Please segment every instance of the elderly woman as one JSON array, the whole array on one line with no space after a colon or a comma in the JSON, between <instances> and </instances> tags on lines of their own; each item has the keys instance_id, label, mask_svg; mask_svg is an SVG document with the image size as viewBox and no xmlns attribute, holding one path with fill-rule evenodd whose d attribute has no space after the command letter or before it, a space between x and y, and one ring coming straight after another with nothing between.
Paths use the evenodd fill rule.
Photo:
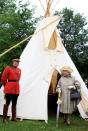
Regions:
<instances>
[{"instance_id":1,"label":"elderly woman","mask_svg":"<svg viewBox=\"0 0 88 131\"><path fill-rule=\"evenodd\" d=\"M76 101L71 101L70 96L72 88L73 90L78 89L76 90L80 91L80 83L76 80L75 79L72 75L71 77L71 72L73 72L73 70L68 66L63 66L65 67L61 68L61 77L59 81L58 82L56 90L58 93L61 89L61 96L62 104L61 102L60 113L61 111L64 115L64 121L65 123L66 121L69 126L71 122L70 121L71 115L74 110L74 108L75 108L77 103L74 102Z\"/></svg>"}]
</instances>

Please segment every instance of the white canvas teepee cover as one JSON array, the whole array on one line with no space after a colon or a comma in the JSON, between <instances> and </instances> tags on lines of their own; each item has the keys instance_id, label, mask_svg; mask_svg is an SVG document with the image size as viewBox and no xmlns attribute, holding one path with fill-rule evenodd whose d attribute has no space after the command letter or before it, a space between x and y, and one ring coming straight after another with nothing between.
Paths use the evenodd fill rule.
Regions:
<instances>
[{"instance_id":1,"label":"white canvas teepee cover","mask_svg":"<svg viewBox=\"0 0 88 131\"><path fill-rule=\"evenodd\" d=\"M51 65L52 63L50 53L52 53L52 51L45 50L46 46L46 44L44 44L44 37L45 31L47 37L45 40L49 41L61 17L59 14L58 16L54 16L46 18L45 18L41 21L39 26L36 31L36 32L41 29L43 29L42 30L32 37L30 41L24 50L21 56L20 69L21 67L22 73L20 84L20 95L18 100L17 109L17 117L21 118L30 119L35 119L48 120L47 107L47 102L48 90L50 83L51 82L47 83L44 79L44 78L47 74L50 69L51 69ZM0 94L1 98L0 109L0 114L2 114L4 101L3 94L3 89L2 87ZM11 109L9 109L9 111L8 115L11 115Z\"/></svg>"},{"instance_id":2,"label":"white canvas teepee cover","mask_svg":"<svg viewBox=\"0 0 88 131\"><path fill-rule=\"evenodd\" d=\"M41 21L39 26L37 30L35 31L37 31L43 28L40 32L33 36L32 38L26 47L21 56L21 60L20 67L22 71L22 75L20 83L21 89L20 96L18 102L18 114L17 112L18 117L20 117L28 119L39 119L47 121L48 119L48 110L47 105L48 91L52 74L55 69L56 68L60 73L60 68L61 68L66 65L70 66L73 70L74 71L72 75L73 75L80 81L81 85L82 91L84 94L82 93L82 100L78 107L80 113L83 118L87 118L87 116L85 113L87 109L87 107L83 108L84 106L81 105L85 104L85 96L88 102L88 92L86 87L82 79L75 66L64 47L60 46L61 42L60 36L58 36L58 42L57 42L60 52L59 52L56 50L48 50L47 45L47 44L52 36L53 33L56 28L56 26L62 15L58 15L60 16L54 16L45 18ZM85 108L85 112L84 110Z\"/></svg>"},{"instance_id":3,"label":"white canvas teepee cover","mask_svg":"<svg viewBox=\"0 0 88 131\"><path fill-rule=\"evenodd\" d=\"M21 56L21 61L19 67L21 68L22 72L22 74L20 84L20 94L17 105L17 117L21 118L30 119L44 120L47 121L48 119L48 112L47 105L48 91L52 75L53 72L56 68L60 73L60 68L67 65L72 67L70 68L72 68L74 72L73 73L80 82L81 83L81 87L83 91L84 95L83 93L82 100L78 106L79 111L81 114L83 118L87 118L86 114L85 113L87 110L87 106L84 107L85 103L85 101L88 101L88 92L82 79L71 59L68 54L64 47L62 45L61 41L60 36L58 36L56 29L56 25L57 25L61 17L61 15L56 15L58 16L53 16L45 18L40 22L39 26L36 31L36 33L39 29L40 31L32 37L29 43L28 43ZM52 36L55 30L58 37L57 40L57 45L58 49L50 50L48 49L48 45ZM2 87L0 94L1 99L0 104L0 114L2 114L4 101ZM8 114L11 115L11 107ZM84 99L86 98L87 100Z\"/></svg>"},{"instance_id":4,"label":"white canvas teepee cover","mask_svg":"<svg viewBox=\"0 0 88 131\"><path fill-rule=\"evenodd\" d=\"M46 50L47 44L48 41L49 44L49 41L55 29L57 24L61 17L62 16L53 16L55 17L51 17L45 18L41 21L39 26L37 30L35 31L37 31L42 28L45 28L42 30L32 38L26 47L21 56L21 60L20 67L22 71L22 75L20 84L21 88L21 91L18 103L18 108L23 110L20 113L20 109L18 112L18 116L23 116L23 118L34 119L48 120L47 105L48 89L50 84L50 80L48 84L44 79L51 68L51 64L52 64L50 53L53 53L50 51ZM45 31L47 36L45 39L45 34L44 36ZM44 42L44 40L47 41L47 42ZM21 104L20 102L21 100ZM26 108L26 112L25 110Z\"/></svg>"}]
</instances>

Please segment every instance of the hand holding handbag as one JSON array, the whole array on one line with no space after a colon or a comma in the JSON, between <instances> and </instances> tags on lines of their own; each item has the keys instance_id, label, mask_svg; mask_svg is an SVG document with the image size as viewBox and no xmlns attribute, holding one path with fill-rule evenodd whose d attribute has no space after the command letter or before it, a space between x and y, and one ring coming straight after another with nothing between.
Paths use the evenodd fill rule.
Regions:
<instances>
[{"instance_id":1,"label":"hand holding handbag","mask_svg":"<svg viewBox=\"0 0 88 131\"><path fill-rule=\"evenodd\" d=\"M79 92L76 90L72 91L71 90L70 99L72 100L76 100L81 99L81 95L80 92Z\"/></svg>"}]
</instances>

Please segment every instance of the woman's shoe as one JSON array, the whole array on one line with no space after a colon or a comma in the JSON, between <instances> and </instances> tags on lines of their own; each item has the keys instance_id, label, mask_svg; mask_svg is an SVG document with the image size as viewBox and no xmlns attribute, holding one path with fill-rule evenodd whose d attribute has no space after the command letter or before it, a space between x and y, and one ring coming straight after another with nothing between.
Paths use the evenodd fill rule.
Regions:
<instances>
[{"instance_id":1,"label":"woman's shoe","mask_svg":"<svg viewBox=\"0 0 88 131\"><path fill-rule=\"evenodd\" d=\"M68 114L67 119L67 125L70 125L71 123L70 119L71 121L71 114Z\"/></svg>"},{"instance_id":2,"label":"woman's shoe","mask_svg":"<svg viewBox=\"0 0 88 131\"><path fill-rule=\"evenodd\" d=\"M71 125L71 124L70 120L67 120L67 125Z\"/></svg>"}]
</instances>

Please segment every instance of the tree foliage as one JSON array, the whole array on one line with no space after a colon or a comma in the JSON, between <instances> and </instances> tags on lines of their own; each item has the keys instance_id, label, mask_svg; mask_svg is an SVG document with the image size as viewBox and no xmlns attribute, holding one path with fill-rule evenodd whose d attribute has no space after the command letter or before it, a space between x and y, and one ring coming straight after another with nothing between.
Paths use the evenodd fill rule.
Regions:
<instances>
[{"instance_id":1,"label":"tree foliage","mask_svg":"<svg viewBox=\"0 0 88 131\"><path fill-rule=\"evenodd\" d=\"M35 26L38 20L39 19L33 18L34 9L31 9L31 10L27 8L29 4L29 3L22 5L20 1L17 6L16 3L17 0L0 0L0 54L6 50L10 47L14 45L33 33L35 29ZM60 12L56 11L55 15L56 14L60 13L64 14L64 15L61 20L57 27L58 28L60 29L60 34L63 41L63 43L72 59L77 67L83 78L87 78L87 73L88 61L87 63L88 57L88 45L86 45L88 41L88 29L86 28L87 22L86 23L86 18L80 14L78 13L76 14L75 15L73 10L65 8ZM0 57L0 71L4 71L2 70L6 67L5 66L9 65L10 62L12 57L16 55L16 56L20 56L20 55L28 42L28 40L21 45L14 49L13 50L2 57Z\"/></svg>"},{"instance_id":2,"label":"tree foliage","mask_svg":"<svg viewBox=\"0 0 88 131\"><path fill-rule=\"evenodd\" d=\"M33 18L34 9L28 9L29 3L27 3L23 5L22 5L20 1L17 6L16 2L17 0L13 1L15 0L1 0L0 3L0 54L12 46L16 44L28 36L32 34L33 34L37 20L36 18ZM1 57L0 58L0 70L2 71L5 67L5 66L9 65L11 58L16 55L16 56L20 56L20 55L22 51L26 45L28 41L25 42L21 45L19 46L15 49L14 49L5 55Z\"/></svg>"},{"instance_id":3,"label":"tree foliage","mask_svg":"<svg viewBox=\"0 0 88 131\"><path fill-rule=\"evenodd\" d=\"M79 13L75 14L73 10L65 8L66 9L64 9L60 12L56 11L55 15L56 14L60 13L63 14L62 20L60 22L57 27L58 28L60 29L60 34L64 45L72 59L77 67L79 71L83 77L83 78L87 78L88 77L87 75L87 71L88 63L87 65L88 55L88 46L85 45L88 43L88 29L86 27L87 24L86 19L84 16Z\"/></svg>"}]
</instances>

